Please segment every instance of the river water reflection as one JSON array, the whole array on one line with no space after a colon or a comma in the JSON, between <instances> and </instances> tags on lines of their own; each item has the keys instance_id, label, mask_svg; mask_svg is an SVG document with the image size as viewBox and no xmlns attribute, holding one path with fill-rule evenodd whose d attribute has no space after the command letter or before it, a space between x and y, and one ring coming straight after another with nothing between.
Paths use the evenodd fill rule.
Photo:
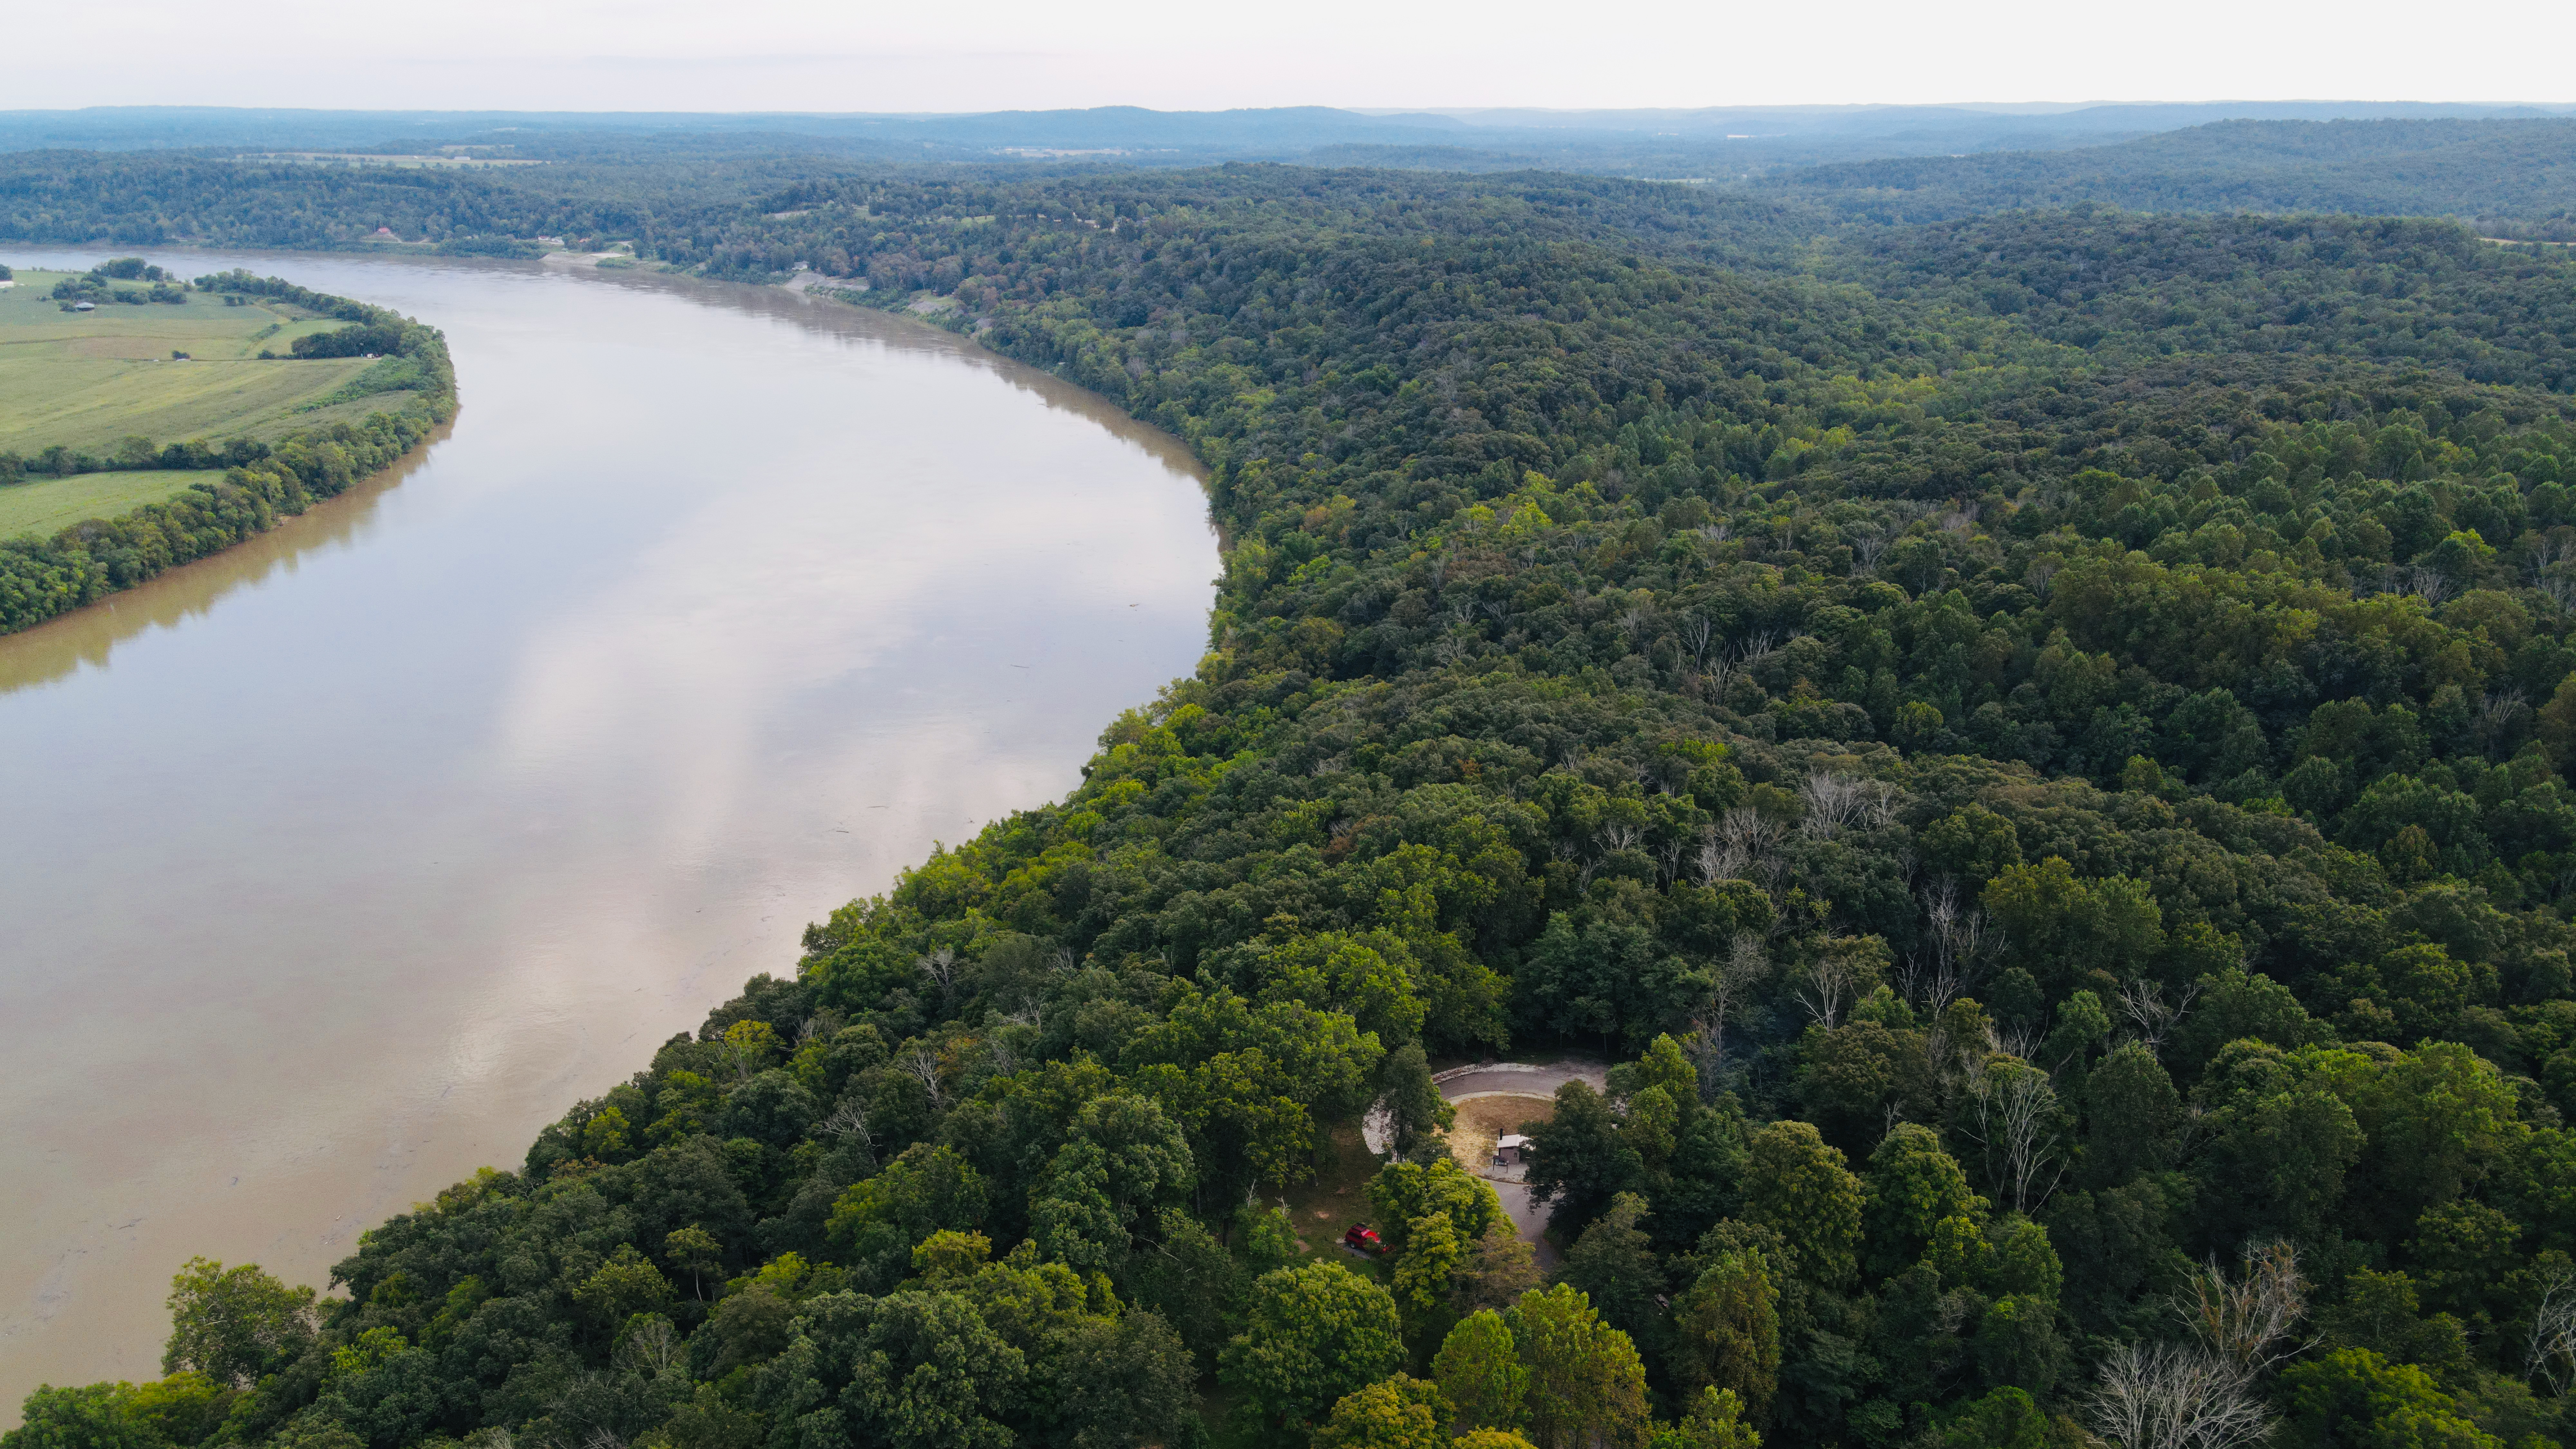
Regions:
<instances>
[{"instance_id":1,"label":"river water reflection","mask_svg":"<svg viewBox=\"0 0 2576 1449\"><path fill-rule=\"evenodd\" d=\"M1186 451L1089 395L923 326L776 292L505 264L189 255L190 269L242 265L397 308L446 329L466 405L449 433L406 469L244 547L0 644L0 1010L9 1032L0 1103L0 1423L34 1383L156 1376L168 1276L191 1254L255 1261L316 1287L362 1229L485 1163L514 1167L539 1125L632 1072L754 972L791 970L802 926L984 820L1069 790L1101 727L1193 664L1203 644L1216 544ZM13 265L96 258L33 251L0 254Z\"/></svg>"}]
</instances>

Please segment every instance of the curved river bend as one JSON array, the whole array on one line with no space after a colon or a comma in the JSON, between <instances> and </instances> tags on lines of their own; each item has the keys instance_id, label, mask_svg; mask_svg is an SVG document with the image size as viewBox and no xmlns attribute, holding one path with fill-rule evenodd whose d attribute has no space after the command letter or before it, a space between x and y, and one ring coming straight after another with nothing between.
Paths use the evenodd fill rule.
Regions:
<instances>
[{"instance_id":1,"label":"curved river bend","mask_svg":"<svg viewBox=\"0 0 2576 1449\"><path fill-rule=\"evenodd\" d=\"M0 1019L11 1027L0 1109L0 1423L34 1384L157 1377L168 1277L191 1254L255 1261L316 1287L361 1230L486 1163L514 1167L538 1126L625 1077L755 972L792 970L802 926L992 817L1071 789L1101 727L1192 666L1204 645L1216 543L1186 450L1095 397L918 324L765 290L506 264L185 255L192 271L242 265L405 311L447 331L464 411L421 460L250 543L0 646ZM93 256L13 251L0 261L91 264Z\"/></svg>"}]
</instances>

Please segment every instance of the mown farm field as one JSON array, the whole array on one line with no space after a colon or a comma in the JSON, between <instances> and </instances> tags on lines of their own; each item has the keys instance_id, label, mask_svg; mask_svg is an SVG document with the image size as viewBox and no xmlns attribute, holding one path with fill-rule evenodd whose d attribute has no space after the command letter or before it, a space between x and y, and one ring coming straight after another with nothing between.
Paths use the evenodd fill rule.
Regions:
<instances>
[{"instance_id":1,"label":"mown farm field","mask_svg":"<svg viewBox=\"0 0 2576 1449\"><path fill-rule=\"evenodd\" d=\"M319 406L372 365L366 358L290 358L294 338L344 324L264 297L229 306L222 296L190 290L177 302L102 305L92 312L66 312L49 293L64 274L29 270L0 292L0 450L31 457L52 446L105 454L133 436L160 442L242 436L266 440L326 418ZM327 405L332 416L348 406L382 408L381 396Z\"/></svg>"},{"instance_id":2,"label":"mown farm field","mask_svg":"<svg viewBox=\"0 0 2576 1449\"><path fill-rule=\"evenodd\" d=\"M32 477L21 483L0 488L0 538L29 534L44 536L87 519L117 517L149 503L164 501L195 484L212 482L223 477L222 470L155 469L81 474L68 477Z\"/></svg>"}]
</instances>

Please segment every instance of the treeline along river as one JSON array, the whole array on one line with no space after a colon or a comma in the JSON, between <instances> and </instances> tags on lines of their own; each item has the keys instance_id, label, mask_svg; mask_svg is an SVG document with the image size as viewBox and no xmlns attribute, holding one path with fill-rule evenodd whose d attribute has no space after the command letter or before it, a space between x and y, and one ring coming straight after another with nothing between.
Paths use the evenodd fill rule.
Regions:
<instances>
[{"instance_id":1,"label":"treeline along river","mask_svg":"<svg viewBox=\"0 0 2576 1449\"><path fill-rule=\"evenodd\" d=\"M511 1167L565 1101L606 1089L757 970L792 963L804 924L997 814L1071 788L1102 724L1192 666L1204 646L1216 544L1186 451L1087 394L919 325L779 293L505 264L187 255L191 274L239 266L398 310L446 332L464 407L401 476L353 491L239 547L0 644L0 1017L14 1024L0 1118L0 1391L11 1412L36 1383L156 1377L168 1276L190 1254L253 1260L317 1286L362 1230L488 1162ZM11 265L91 265L91 255L16 251Z\"/></svg>"}]
</instances>

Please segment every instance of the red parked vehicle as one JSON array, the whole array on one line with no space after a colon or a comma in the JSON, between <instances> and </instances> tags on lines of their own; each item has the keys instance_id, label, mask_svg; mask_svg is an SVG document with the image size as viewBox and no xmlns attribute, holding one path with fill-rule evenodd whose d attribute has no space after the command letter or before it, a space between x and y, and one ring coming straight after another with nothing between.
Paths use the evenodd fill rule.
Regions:
<instances>
[{"instance_id":1,"label":"red parked vehicle","mask_svg":"<svg viewBox=\"0 0 2576 1449\"><path fill-rule=\"evenodd\" d=\"M1345 1232L1341 1241L1345 1248L1370 1256L1383 1256L1387 1250L1378 1233L1373 1229L1364 1224L1353 1224Z\"/></svg>"}]
</instances>

